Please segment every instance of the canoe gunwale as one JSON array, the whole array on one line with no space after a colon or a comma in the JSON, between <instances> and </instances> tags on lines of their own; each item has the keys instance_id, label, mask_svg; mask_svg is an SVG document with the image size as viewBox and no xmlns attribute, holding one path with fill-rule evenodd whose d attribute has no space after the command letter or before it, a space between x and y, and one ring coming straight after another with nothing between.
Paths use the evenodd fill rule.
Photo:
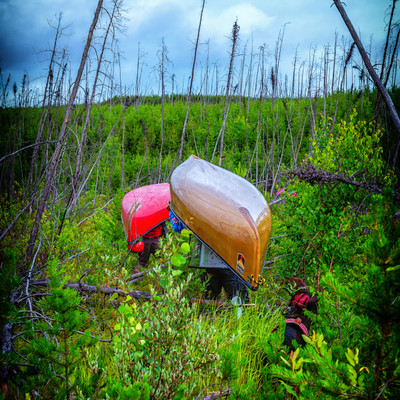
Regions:
<instances>
[{"instance_id":1,"label":"canoe gunwale","mask_svg":"<svg viewBox=\"0 0 400 400\"><path fill-rule=\"evenodd\" d=\"M217 253L202 239L201 238L196 232L185 224L182 219L177 213L171 206L171 209L178 218L188 230L190 230L195 237L211 251L226 265L226 268L231 270L239 280L247 286L245 287L247 287L253 291L257 291L259 286L257 281L255 286L254 286L246 280L234 269ZM206 270L208 269L205 267L196 267L198 268L202 268Z\"/></svg>"},{"instance_id":2,"label":"canoe gunwale","mask_svg":"<svg viewBox=\"0 0 400 400\"><path fill-rule=\"evenodd\" d=\"M145 232L140 236L130 241L128 239L126 235L126 238L129 246L135 243L140 240L141 240L142 236L146 235L149 232L154 229L154 228L162 223L166 222L169 218L167 218L163 220L155 225Z\"/></svg>"}]
</instances>

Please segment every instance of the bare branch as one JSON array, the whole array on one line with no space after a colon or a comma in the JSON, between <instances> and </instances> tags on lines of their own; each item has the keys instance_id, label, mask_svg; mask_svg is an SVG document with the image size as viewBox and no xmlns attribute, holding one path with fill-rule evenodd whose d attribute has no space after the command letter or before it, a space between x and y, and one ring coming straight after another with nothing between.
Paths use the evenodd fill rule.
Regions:
<instances>
[{"instance_id":1,"label":"bare branch","mask_svg":"<svg viewBox=\"0 0 400 400\"><path fill-rule=\"evenodd\" d=\"M400 145L400 120L393 102L386 89L371 63L362 43L357 34L353 26L344 9L340 0L334 0L334 3L342 17L358 49L365 65L370 75L382 97L387 107L396 131L399 137L398 143L394 157L393 162L393 166L395 166L397 161L397 156L399 151Z\"/></svg>"},{"instance_id":2,"label":"bare branch","mask_svg":"<svg viewBox=\"0 0 400 400\"><path fill-rule=\"evenodd\" d=\"M14 219L11 223L3 232L0 237L0 243L4 238L5 236L15 223L19 218L26 210L26 209L30 207L34 200L35 200L36 196L34 196L31 200L21 211Z\"/></svg>"},{"instance_id":3,"label":"bare branch","mask_svg":"<svg viewBox=\"0 0 400 400\"><path fill-rule=\"evenodd\" d=\"M44 141L36 143L24 147L15 151L15 152L6 155L1 158L0 159L0 163L6 159L14 156L20 152L30 148L31 147L32 147L44 144L56 143L56 141Z\"/></svg>"},{"instance_id":4,"label":"bare branch","mask_svg":"<svg viewBox=\"0 0 400 400\"><path fill-rule=\"evenodd\" d=\"M293 178L296 177L300 179L308 182L312 184L319 182L325 184L329 184L337 182L345 183L349 185L358 187L369 191L374 193L381 194L383 193L383 189L377 186L377 185L359 182L342 176L325 171L318 170L318 169L311 165L298 169L287 173L288 176ZM395 190L394 195L395 200L400 200L400 193Z\"/></svg>"},{"instance_id":5,"label":"bare branch","mask_svg":"<svg viewBox=\"0 0 400 400\"><path fill-rule=\"evenodd\" d=\"M79 292L92 293L103 293L109 295L116 293L121 296L125 297L129 295L134 298L144 298L149 300L151 298L151 294L147 292L137 291L133 291L126 293L123 290L103 286L99 287L92 285L83 284L79 283L68 283L63 287L70 288L74 289ZM40 280L32 280L30 285L41 286L47 286L49 281L46 279L42 279Z\"/></svg>"},{"instance_id":6,"label":"bare branch","mask_svg":"<svg viewBox=\"0 0 400 400\"><path fill-rule=\"evenodd\" d=\"M83 72L92 40L94 31L97 25L101 8L102 8L103 0L99 0L91 26L89 30L88 36L82 56L76 79L72 91L64 118L55 150L53 154L50 167L46 179L42 196L39 203L35 219L31 233L26 253L26 259L30 260L32 256L33 250L37 237L41 220L47 203L56 173L56 171L59 160L64 144L69 132L67 128L80 83Z\"/></svg>"},{"instance_id":7,"label":"bare branch","mask_svg":"<svg viewBox=\"0 0 400 400\"><path fill-rule=\"evenodd\" d=\"M197 52L199 41L201 26L203 14L205 4L205 0L203 0L202 5L199 22L195 47L194 53L194 57L192 66L192 70L190 84L189 91L187 99L187 106L185 119L182 132L180 146L178 156L178 164L180 164L181 163L185 133L188 120L189 111L191 95L194 77L195 69L196 62Z\"/></svg>"}]
</instances>

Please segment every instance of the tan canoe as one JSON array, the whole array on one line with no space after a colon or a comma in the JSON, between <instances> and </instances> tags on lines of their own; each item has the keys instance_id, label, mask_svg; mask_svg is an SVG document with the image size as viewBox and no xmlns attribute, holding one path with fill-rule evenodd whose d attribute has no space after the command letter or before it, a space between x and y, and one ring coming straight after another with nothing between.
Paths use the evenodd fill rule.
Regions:
<instances>
[{"instance_id":1,"label":"tan canoe","mask_svg":"<svg viewBox=\"0 0 400 400\"><path fill-rule=\"evenodd\" d=\"M248 287L254 290L258 287L260 280L271 231L271 215L269 207L264 197L256 187L246 180L235 174L192 155L174 170L170 180L171 202L171 207L177 215L192 231L195 235L211 249L231 268L244 280Z\"/></svg>"}]
</instances>

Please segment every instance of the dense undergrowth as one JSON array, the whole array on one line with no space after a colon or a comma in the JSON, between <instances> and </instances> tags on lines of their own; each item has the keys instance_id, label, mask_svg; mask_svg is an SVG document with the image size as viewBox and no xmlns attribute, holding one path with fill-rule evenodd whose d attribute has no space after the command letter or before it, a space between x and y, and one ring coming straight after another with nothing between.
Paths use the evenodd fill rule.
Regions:
<instances>
[{"instance_id":1,"label":"dense undergrowth","mask_svg":"<svg viewBox=\"0 0 400 400\"><path fill-rule=\"evenodd\" d=\"M65 147L66 164L60 168L67 172L60 178L60 185L71 185L77 146L82 145L87 158L82 170L87 179L84 190L93 199L96 190L103 195L113 195L122 186L136 186L161 181L167 181L172 170L176 165L176 155L179 149L182 132L182 122L185 118L186 105L184 101L164 102L145 102L126 106L116 99L114 104L101 104L91 107L86 139L81 139L87 108L83 105L76 106L71 117L71 133ZM309 151L309 142L322 118L329 115L335 118L334 122L347 119L353 107L357 108L360 117L369 122L374 118L374 104L376 92L338 92L327 98L289 98L260 100L252 98L232 98L226 123L222 161L223 167L234 171L240 164L246 178L256 184L260 183L271 192L275 192L275 185L280 185L280 172L299 167ZM12 185L7 178L9 170L14 172L14 181L25 182L31 169L30 162L40 120L44 131L39 153L40 159L35 162L33 174L39 182L49 156L54 150L58 132L65 111L63 107L48 107L43 120L43 110L36 108L4 109L0 114L0 123L4 133L0 138L0 156L6 156L20 148L26 149L14 157L7 157L1 164L1 175L0 188L5 192L12 191ZM212 100L206 97L191 104L183 151L183 160L194 153L206 160L217 162L219 155L219 144L224 105L221 98ZM385 149L392 151L386 147L390 141L385 139Z\"/></svg>"},{"instance_id":2,"label":"dense undergrowth","mask_svg":"<svg viewBox=\"0 0 400 400\"><path fill-rule=\"evenodd\" d=\"M202 302L201 270L187 268L190 244L190 232L178 235L170 228L150 266L155 269L141 281L131 283L130 278L137 256L127 251L120 213L121 197L133 187L161 180L168 181L180 135L179 127L185 111L184 103L166 108L164 126L166 133L161 149L158 105L130 106L124 115L125 170L121 166L121 131L104 142L104 132L112 132L119 106L106 113L92 114L93 126L89 134L88 152L96 148L101 134L104 148L96 177L88 180L75 212L63 221L62 230L58 233L63 214L63 196L55 197L41 223L41 241L29 266L21 264L33 220L27 212L19 218L1 242L1 325L12 323L14 352L2 352L2 368L12 368L12 378L7 382L8 398L55 399L195 399L220 390L231 399L299 399L320 398L395 399L400 391L400 224L396 174L385 162L385 131L376 127L371 117L372 108L364 97L363 106L350 113L345 111L335 120L319 115L313 134L309 119L290 119L291 129L306 138L294 135L284 137L288 126L279 128L282 153L270 156L267 149L271 139L269 121L257 130L259 109L255 104L237 103L231 105L224 166L254 182L270 201L280 200L272 206L273 228L267 259L275 261L264 270L265 283L252 293L249 305L232 304L221 299L221 304ZM312 317L312 332L305 346L292 353L283 345L284 321L282 313L291 295L281 283L291 276L300 276L319 297L319 312ZM199 102L193 105L189 139L185 152L211 159L221 118L221 108ZM381 188L381 192L341 181L302 180L282 173L271 187L268 166L279 161L281 172L301 165ZM28 203L20 184L13 184L12 191L4 190L0 209L2 232ZM85 285L118 289L119 293L89 292L82 289ZM150 300L129 295L133 290L151 293ZM67 174L56 182L60 188L67 188L70 179ZM298 103L299 115L306 110L304 104ZM276 193L282 186L286 189L278 198ZM21 167L21 183L27 169ZM22 166L30 158L22 157Z\"/></svg>"}]
</instances>

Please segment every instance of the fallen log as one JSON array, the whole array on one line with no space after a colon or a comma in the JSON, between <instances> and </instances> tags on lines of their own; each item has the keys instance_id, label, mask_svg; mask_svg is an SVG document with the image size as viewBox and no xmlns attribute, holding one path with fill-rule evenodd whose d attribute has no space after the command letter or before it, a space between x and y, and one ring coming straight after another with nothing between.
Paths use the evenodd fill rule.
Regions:
<instances>
[{"instance_id":1,"label":"fallen log","mask_svg":"<svg viewBox=\"0 0 400 400\"><path fill-rule=\"evenodd\" d=\"M104 286L99 287L94 285L90 285L79 283L68 283L63 286L66 288L70 288L74 289L79 292L92 293L103 293L108 295L112 295L115 293L120 296L124 297L131 296L132 298L150 300L151 298L151 293L136 290L128 292L124 292L123 290L115 288ZM219 307L227 303L220 301L204 299L192 298L188 300L192 303L213 304ZM39 280L31 280L30 285L34 286L38 286L47 287L49 281L45 279ZM156 295L161 297L164 295L161 293Z\"/></svg>"},{"instance_id":2,"label":"fallen log","mask_svg":"<svg viewBox=\"0 0 400 400\"><path fill-rule=\"evenodd\" d=\"M197 398L194 400L215 400L220 398L227 397L231 392L231 388L230 390L229 388L222 391L214 392L203 397Z\"/></svg>"},{"instance_id":3,"label":"fallen log","mask_svg":"<svg viewBox=\"0 0 400 400\"><path fill-rule=\"evenodd\" d=\"M71 288L76 290L80 292L91 293L103 293L109 295L116 293L121 296L125 297L129 295L133 298L137 298L138 299L143 298L147 300L151 300L151 294L147 292L139 291L134 290L127 293L120 289L104 286L98 286L79 283L68 283L63 286L66 288ZM49 281L45 279L39 280L31 280L29 285L47 287Z\"/></svg>"}]
</instances>

